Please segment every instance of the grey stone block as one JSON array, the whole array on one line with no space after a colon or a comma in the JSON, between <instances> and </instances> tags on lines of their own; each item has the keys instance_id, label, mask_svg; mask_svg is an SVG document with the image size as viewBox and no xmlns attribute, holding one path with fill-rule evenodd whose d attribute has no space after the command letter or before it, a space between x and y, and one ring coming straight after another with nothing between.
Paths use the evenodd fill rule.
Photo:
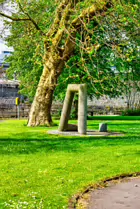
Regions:
<instances>
[{"instance_id":1,"label":"grey stone block","mask_svg":"<svg viewBox=\"0 0 140 209\"><path fill-rule=\"evenodd\" d=\"M99 132L107 132L107 124L105 123L100 123L99 126Z\"/></svg>"}]
</instances>

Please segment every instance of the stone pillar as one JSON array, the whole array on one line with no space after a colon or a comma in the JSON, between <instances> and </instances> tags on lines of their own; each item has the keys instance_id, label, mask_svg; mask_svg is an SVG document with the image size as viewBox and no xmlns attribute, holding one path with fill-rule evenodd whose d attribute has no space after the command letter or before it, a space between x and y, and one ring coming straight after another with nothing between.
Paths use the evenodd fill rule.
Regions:
<instances>
[{"instance_id":1,"label":"stone pillar","mask_svg":"<svg viewBox=\"0 0 140 209\"><path fill-rule=\"evenodd\" d=\"M78 108L78 133L82 134L86 134L87 124L87 88L86 84L81 84L79 88L79 93Z\"/></svg>"},{"instance_id":2,"label":"stone pillar","mask_svg":"<svg viewBox=\"0 0 140 209\"><path fill-rule=\"evenodd\" d=\"M60 131L64 131L66 130L68 126L68 122L71 110L73 100L74 96L74 92L69 91L69 87L68 86L66 96L64 101L63 108L61 114L60 122L59 127L58 131L59 130Z\"/></svg>"}]
</instances>

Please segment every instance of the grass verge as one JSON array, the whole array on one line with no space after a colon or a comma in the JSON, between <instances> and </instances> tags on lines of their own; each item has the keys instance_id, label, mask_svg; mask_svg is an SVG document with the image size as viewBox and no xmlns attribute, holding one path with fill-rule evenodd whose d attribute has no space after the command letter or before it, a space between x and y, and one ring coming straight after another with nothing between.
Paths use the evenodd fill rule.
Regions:
<instances>
[{"instance_id":1,"label":"grass verge","mask_svg":"<svg viewBox=\"0 0 140 209\"><path fill-rule=\"evenodd\" d=\"M69 199L75 194L81 191L89 185L99 182L103 179L108 178L125 173L140 172L140 121L130 121L108 120L109 131L123 132L125 135L121 137L69 137L48 135L46 130L57 129L57 127L46 128L46 127L26 127L26 121L9 120L0 123L0 195L0 208L12 208L43 209L58 209L67 208ZM98 129L98 125L100 121L94 121L90 120L88 123L88 129ZM55 124L59 124L57 120Z\"/></svg>"}]
</instances>

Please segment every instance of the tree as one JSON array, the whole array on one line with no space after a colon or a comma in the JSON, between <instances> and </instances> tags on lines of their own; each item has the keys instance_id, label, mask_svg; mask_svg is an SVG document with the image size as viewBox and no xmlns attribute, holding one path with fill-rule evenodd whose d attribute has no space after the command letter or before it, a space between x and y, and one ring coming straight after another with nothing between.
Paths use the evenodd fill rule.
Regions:
<instances>
[{"instance_id":1,"label":"tree","mask_svg":"<svg viewBox=\"0 0 140 209\"><path fill-rule=\"evenodd\" d=\"M27 32L35 36L35 43L38 40L43 39L43 43L44 47L43 56L44 69L43 69L37 89L36 93L31 109L29 117L28 126L42 125L46 124L49 125L52 121L50 111L52 102L53 94L58 82L59 76L62 74L65 64L70 58L73 55L75 47L77 44L77 40L81 49L84 48L82 41L77 39L77 34L80 34L84 31L88 31L87 25L92 22L92 30L97 27L101 23L102 19L108 15L108 11L114 8L115 5L113 0L112 1L106 0L94 1L74 0L76 1L63 0L62 2L56 1L53 8L57 7L55 17L53 12L49 13L48 17L42 19L41 21L38 16L34 14L33 10L31 10L32 4L37 11L38 1L30 1L30 8L26 1L22 0L21 2L17 1L19 8L18 12L15 13L10 16L2 13L1 11L0 15L1 15L12 20L16 22L20 22L22 28L22 24L26 29L25 25L28 21L29 26L26 28L30 31ZM91 44L89 44L89 55L95 54L92 52L102 47L92 43L92 51L91 48ZM54 19L53 23L50 27L50 14ZM46 3L47 2L43 1L42 8L46 8ZM86 37L86 33L82 38L84 39ZM86 43L88 47L88 40ZM115 46L119 46L116 43Z\"/></svg>"},{"instance_id":2,"label":"tree","mask_svg":"<svg viewBox=\"0 0 140 209\"><path fill-rule=\"evenodd\" d=\"M66 67L61 75L59 79L59 84L57 88L56 94L57 98L61 99L65 98L62 89L66 88L67 84L72 82L79 83L87 83L88 87L88 94L92 99L92 96L97 97L104 95L107 95L111 97L116 97L122 95L126 95L132 99L132 93L138 94L139 89L138 80L140 80L139 63L139 49L137 41L138 35L137 23L135 21L135 17L133 20L133 15L137 14L136 9L132 16L130 5L123 11L121 10L125 7L119 6L114 10L108 11L108 15L103 18L102 17L98 18L98 22L100 19L100 24L95 28L93 33L93 21L86 25L86 30L83 29L82 34L84 34L83 42L80 34L77 35L80 40L77 43L76 49L73 56L69 59ZM126 17L130 17L127 19L128 23L126 21ZM129 22L129 28L127 27ZM126 31L126 27L128 28Z\"/></svg>"}]
</instances>

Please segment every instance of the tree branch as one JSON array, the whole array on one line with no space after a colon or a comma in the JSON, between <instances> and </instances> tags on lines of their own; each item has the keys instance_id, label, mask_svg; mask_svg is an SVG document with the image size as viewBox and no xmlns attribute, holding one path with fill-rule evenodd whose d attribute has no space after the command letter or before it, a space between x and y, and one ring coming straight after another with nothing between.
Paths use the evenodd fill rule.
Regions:
<instances>
[{"instance_id":1,"label":"tree branch","mask_svg":"<svg viewBox=\"0 0 140 209\"><path fill-rule=\"evenodd\" d=\"M73 20L72 25L75 29L76 28L80 25L81 25L81 20L85 19L89 19L94 16L95 16L97 12L101 13L103 11L107 11L108 9L109 8L110 8L112 4L112 0L99 0L97 4L97 2L95 3L91 6L83 11L77 18Z\"/></svg>"},{"instance_id":2,"label":"tree branch","mask_svg":"<svg viewBox=\"0 0 140 209\"><path fill-rule=\"evenodd\" d=\"M30 20L32 22L36 29L40 31L42 35L46 35L45 34L40 28L33 18L26 12L24 10L21 4L20 3L19 1L18 3L19 7L22 12L26 15L27 15L29 21Z\"/></svg>"},{"instance_id":3,"label":"tree branch","mask_svg":"<svg viewBox=\"0 0 140 209\"><path fill-rule=\"evenodd\" d=\"M29 21L31 19L27 18L15 18L11 16L5 14L1 12L0 11L0 16L2 16L9 19L13 21Z\"/></svg>"},{"instance_id":4,"label":"tree branch","mask_svg":"<svg viewBox=\"0 0 140 209\"><path fill-rule=\"evenodd\" d=\"M2 16L9 19L13 21L31 21L32 23L38 31L41 31L39 32L43 35L46 35L40 28L33 18L31 18L31 17L28 13L24 11L20 3L18 3L19 7L21 10L28 18L18 18L10 16L2 12L0 12L0 16Z\"/></svg>"}]
</instances>

